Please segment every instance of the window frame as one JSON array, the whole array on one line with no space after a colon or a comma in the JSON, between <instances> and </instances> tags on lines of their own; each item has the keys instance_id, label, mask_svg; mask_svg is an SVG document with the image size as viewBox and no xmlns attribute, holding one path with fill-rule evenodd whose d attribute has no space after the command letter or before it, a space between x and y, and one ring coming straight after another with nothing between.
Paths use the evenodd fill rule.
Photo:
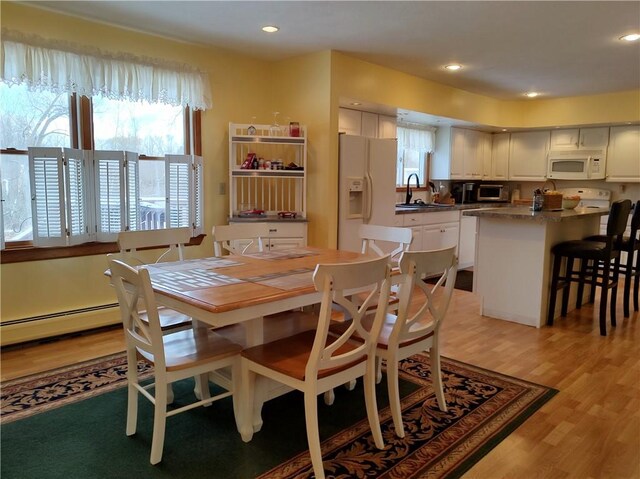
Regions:
<instances>
[{"instance_id":1,"label":"window frame","mask_svg":"<svg viewBox=\"0 0 640 479\"><path fill-rule=\"evenodd\" d=\"M68 246L36 246L35 241L20 241L8 242L1 244L4 248L0 254L0 264L102 254L118 251L117 243L106 238L104 242L90 241L97 239L89 232L88 237L89 241L76 244L70 240ZM85 159L88 153L91 157L94 150L92 104L91 98L71 93L69 96L70 148L59 148L60 150L77 149L83 150ZM195 164L202 166L201 119L201 110L194 110L187 106L183 109L184 155L192 155ZM196 225L195 221L198 216L202 219L202 193L200 189L200 204L196 203L197 212L192 212L195 227L189 245L200 245L205 236L203 232L203 225ZM97 214L96 198L90 198L86 214ZM2 149L3 154L28 154L28 150ZM69 216L70 212L65 206L62 214ZM145 157L141 155L136 161L144 161ZM68 197L63 199L63 204L67 204ZM63 197L69 193L63 191ZM2 211L2 204L0 204L0 214ZM63 168L63 176L67 174Z\"/></svg>"}]
</instances>

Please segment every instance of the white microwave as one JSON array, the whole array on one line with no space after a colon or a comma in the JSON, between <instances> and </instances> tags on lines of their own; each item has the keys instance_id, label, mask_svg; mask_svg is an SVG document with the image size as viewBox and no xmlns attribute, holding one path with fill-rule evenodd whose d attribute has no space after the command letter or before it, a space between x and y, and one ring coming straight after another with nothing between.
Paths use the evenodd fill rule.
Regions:
<instances>
[{"instance_id":1,"label":"white microwave","mask_svg":"<svg viewBox=\"0 0 640 479\"><path fill-rule=\"evenodd\" d=\"M565 151L549 151L547 177L550 179L558 179L567 180L578 179L582 180L593 179L605 179L605 169L606 153L601 150L577 150Z\"/></svg>"}]
</instances>

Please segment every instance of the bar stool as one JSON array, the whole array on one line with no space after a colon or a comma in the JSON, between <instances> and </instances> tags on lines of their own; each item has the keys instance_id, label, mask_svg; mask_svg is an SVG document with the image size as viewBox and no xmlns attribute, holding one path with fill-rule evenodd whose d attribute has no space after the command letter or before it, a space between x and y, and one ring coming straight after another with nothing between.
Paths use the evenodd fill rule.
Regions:
<instances>
[{"instance_id":1,"label":"bar stool","mask_svg":"<svg viewBox=\"0 0 640 479\"><path fill-rule=\"evenodd\" d=\"M612 204L607 225L607 233L604 242L583 240L573 240L556 244L551 250L554 257L547 323L549 326L553 325L557 293L558 289L563 289L561 316L566 316L571 283L576 282L580 284L577 303L581 301L583 285L587 281L591 282L592 288L599 285L601 290L599 316L600 334L606 337L606 311L609 289L613 289L610 307L611 323L615 327L615 313L617 285L622 239L631 206L631 200L619 200ZM573 272L573 265L574 259L581 259L581 267L579 272ZM567 258L565 275L561 276L560 271L563 258ZM602 274L598 273L598 264L602 264ZM588 262L593 262L594 267L588 268Z\"/></svg>"},{"instance_id":2,"label":"bar stool","mask_svg":"<svg viewBox=\"0 0 640 479\"><path fill-rule=\"evenodd\" d=\"M640 271L640 200L638 200L634 206L631 221L629 236L624 236L622 240L621 251L627 253L626 263L621 261L619 273L625 277L623 300L623 305L624 317L630 317L630 298L632 279L634 284L634 311L639 311ZM585 239L591 241L606 242L606 235L594 235ZM591 303L595 298L593 288L591 294Z\"/></svg>"}]
</instances>

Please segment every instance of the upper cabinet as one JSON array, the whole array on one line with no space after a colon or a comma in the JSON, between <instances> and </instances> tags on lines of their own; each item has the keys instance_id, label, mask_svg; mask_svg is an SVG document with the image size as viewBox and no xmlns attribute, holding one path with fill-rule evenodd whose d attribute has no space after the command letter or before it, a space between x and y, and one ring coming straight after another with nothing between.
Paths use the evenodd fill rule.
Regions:
<instances>
[{"instance_id":1,"label":"upper cabinet","mask_svg":"<svg viewBox=\"0 0 640 479\"><path fill-rule=\"evenodd\" d=\"M609 145L606 168L606 181L615 182L640 182L640 125L631 126L611 127Z\"/></svg>"},{"instance_id":2,"label":"upper cabinet","mask_svg":"<svg viewBox=\"0 0 640 479\"><path fill-rule=\"evenodd\" d=\"M397 138L396 130L397 126L395 117L370 112L366 112L344 108L339 108L339 132L351 135L363 136L371 138Z\"/></svg>"},{"instance_id":3,"label":"upper cabinet","mask_svg":"<svg viewBox=\"0 0 640 479\"><path fill-rule=\"evenodd\" d=\"M484 166L486 162L486 156L490 154L490 134L474 130L470 130L454 127L440 127L436 133L436 144L431 178L439 180L452 179L460 179L481 180L484 176Z\"/></svg>"},{"instance_id":4,"label":"upper cabinet","mask_svg":"<svg viewBox=\"0 0 640 479\"><path fill-rule=\"evenodd\" d=\"M507 181L509 178L509 160L510 138L510 133L501 133L497 134L494 134L492 139L491 160L491 170L490 177L486 179Z\"/></svg>"},{"instance_id":5,"label":"upper cabinet","mask_svg":"<svg viewBox=\"0 0 640 479\"><path fill-rule=\"evenodd\" d=\"M550 131L544 131L518 132L511 134L508 168L510 180L529 181L545 181L547 169L547 158L550 142Z\"/></svg>"},{"instance_id":6,"label":"upper cabinet","mask_svg":"<svg viewBox=\"0 0 640 479\"><path fill-rule=\"evenodd\" d=\"M551 150L574 149L606 149L609 141L609 127L598 127L596 128L590 128L560 129L551 131Z\"/></svg>"}]
</instances>

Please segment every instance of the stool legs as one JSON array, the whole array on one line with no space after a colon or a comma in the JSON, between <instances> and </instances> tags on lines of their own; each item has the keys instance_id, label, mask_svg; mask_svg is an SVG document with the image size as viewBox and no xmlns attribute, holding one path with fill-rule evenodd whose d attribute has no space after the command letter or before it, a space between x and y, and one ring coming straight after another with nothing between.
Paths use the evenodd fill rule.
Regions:
<instances>
[{"instance_id":1,"label":"stool legs","mask_svg":"<svg viewBox=\"0 0 640 479\"><path fill-rule=\"evenodd\" d=\"M588 265L589 261L584 258L581 262L581 267L580 271L579 278L578 292L576 300L576 309L580 309L582 305L582 301L583 297L585 281L587 276Z\"/></svg>"},{"instance_id":2,"label":"stool legs","mask_svg":"<svg viewBox=\"0 0 640 479\"><path fill-rule=\"evenodd\" d=\"M639 302L640 280L640 251L634 251L635 259L635 267L634 274L635 272L634 287L634 311L639 311Z\"/></svg>"},{"instance_id":3,"label":"stool legs","mask_svg":"<svg viewBox=\"0 0 640 479\"><path fill-rule=\"evenodd\" d=\"M565 277L563 288L562 299L561 316L564 317L567 315L568 309L568 303L571 286L572 279L573 275L573 267L574 257L568 257L567 259Z\"/></svg>"},{"instance_id":4,"label":"stool legs","mask_svg":"<svg viewBox=\"0 0 640 479\"><path fill-rule=\"evenodd\" d=\"M547 321L547 325L551 326L553 325L555 310L557 290L558 290L558 283L562 258L562 257L558 255L554 255L554 259L552 271L550 291L549 294L549 307Z\"/></svg>"}]
</instances>

